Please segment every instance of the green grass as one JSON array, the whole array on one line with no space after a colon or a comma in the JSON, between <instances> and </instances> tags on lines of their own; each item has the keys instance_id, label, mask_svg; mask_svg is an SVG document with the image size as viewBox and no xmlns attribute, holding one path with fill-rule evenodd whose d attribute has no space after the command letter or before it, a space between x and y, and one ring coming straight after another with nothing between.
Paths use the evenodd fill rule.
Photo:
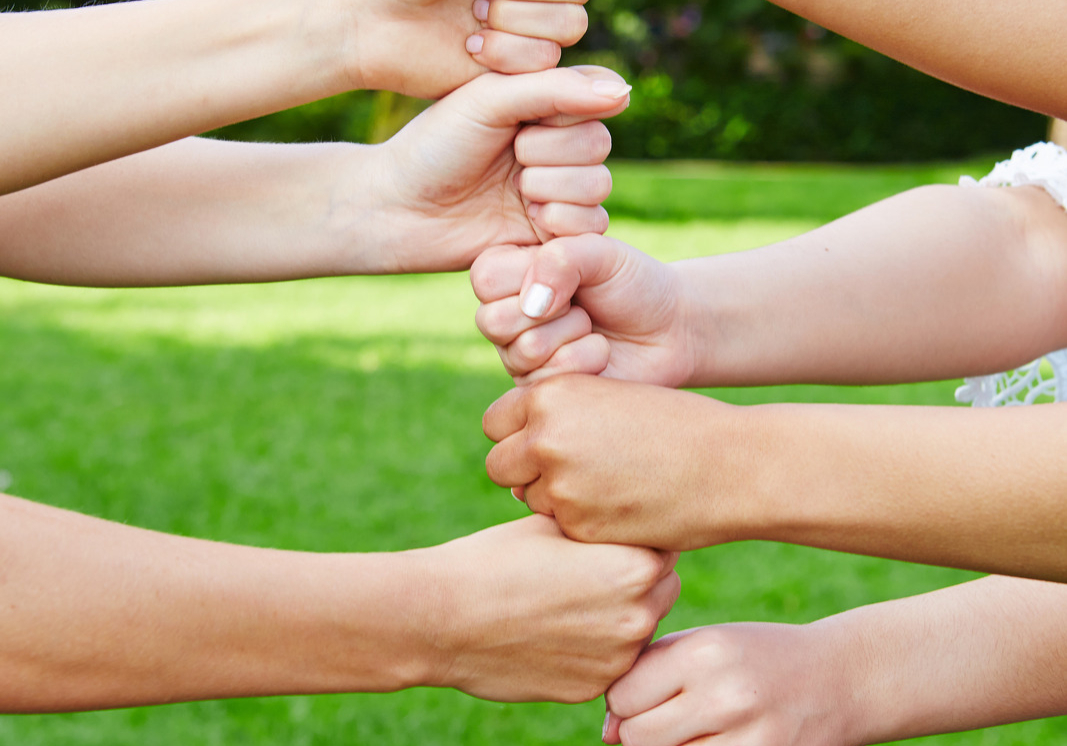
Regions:
<instances>
[{"instance_id":1,"label":"green grass","mask_svg":"<svg viewBox=\"0 0 1067 746\"><path fill-rule=\"evenodd\" d=\"M7 354L0 370L0 469L11 473L12 493L143 527L247 544L322 551L396 550L444 541L523 514L523 509L487 479L482 464L489 445L479 430L481 413L509 384L491 347L480 338L473 324L474 301L464 274L433 277L351 278L256 286L129 291L68 289L0 281L0 344ZM164 744L351 744L486 745L597 744L603 705L494 705L450 691L418 690L397 694L251 699L70 715L0 717L1 744ZM661 631L734 620L803 622L863 604L938 588L973 577L967 573L771 544L749 543L700 551L682 558L683 595ZM753 177L774 183L777 196L798 190L789 174L799 173L810 212L767 204L734 203L728 219L715 205L698 221L656 223L624 216L614 221L612 233L664 259L759 245L812 227L839 207L838 194L887 194L904 184L920 183L932 169L805 169L751 167ZM618 194L634 195L648 177L663 178L646 210L665 215L697 194L736 194L746 182L744 167L626 165L616 173ZM735 403L788 400L951 404L955 381L880 388L787 387L713 392ZM929 740L938 745L1061 744L1067 736L1067 721L1049 720Z\"/></svg>"}]
</instances>

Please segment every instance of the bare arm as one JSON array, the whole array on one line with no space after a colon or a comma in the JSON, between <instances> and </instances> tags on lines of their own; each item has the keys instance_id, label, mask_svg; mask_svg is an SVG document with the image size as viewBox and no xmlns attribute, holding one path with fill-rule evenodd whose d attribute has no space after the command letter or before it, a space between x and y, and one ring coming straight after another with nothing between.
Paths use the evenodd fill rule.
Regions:
<instances>
[{"instance_id":1,"label":"bare arm","mask_svg":"<svg viewBox=\"0 0 1067 746\"><path fill-rule=\"evenodd\" d=\"M596 235L559 239L533 252L502 248L485 254L472 269L472 283L485 305L479 310L479 327L500 349L506 368L521 383L564 372L578 372L673 386L741 386L801 382L873 384L950 378L1006 370L1067 346L1067 215L1040 187L971 188L930 185L889 198L794 239L750 251L661 264L618 241ZM542 317L529 318L519 304L537 283L554 289L553 301ZM582 316L585 332L566 320Z\"/></svg>"},{"instance_id":2,"label":"bare arm","mask_svg":"<svg viewBox=\"0 0 1067 746\"><path fill-rule=\"evenodd\" d=\"M742 540L773 540L882 557L1067 582L1067 500L1067 470L1059 468L1067 435L1063 404L993 409L813 405L809 404L733 407L693 393L590 376L557 376L507 393L487 411L484 422L487 435L498 443L486 459L489 476L503 487L520 487L531 510L553 516L568 536L585 541L605 541L683 550Z\"/></svg>"},{"instance_id":3,"label":"bare arm","mask_svg":"<svg viewBox=\"0 0 1067 746\"><path fill-rule=\"evenodd\" d=\"M489 699L578 701L593 698L628 669L678 594L673 557L638 548L582 546L564 539L551 521L537 516L501 526L437 547L393 554L315 554L252 548L171 536L99 520L0 495L0 554L4 579L0 593L0 710L10 712L83 710L214 698L351 691L390 691L411 686L450 686ZM533 578L525 571L533 565L543 569Z\"/></svg>"},{"instance_id":4,"label":"bare arm","mask_svg":"<svg viewBox=\"0 0 1067 746\"><path fill-rule=\"evenodd\" d=\"M357 88L386 88L425 97L440 97L489 68L521 73L553 67L559 56L559 42L572 43L585 31L585 12L579 4L521 1L524 12L503 31L484 28L467 0L142 0L69 10L0 14L0 60L6 73L0 85L0 117L6 123L0 138L0 195L77 170L225 125ZM484 41L482 51L471 57L464 42L472 33Z\"/></svg>"},{"instance_id":5,"label":"bare arm","mask_svg":"<svg viewBox=\"0 0 1067 746\"><path fill-rule=\"evenodd\" d=\"M626 107L626 86L603 68L557 69L522 75L484 74L432 106L387 143L371 147L349 144L283 145L234 143L191 138L86 169L0 198L0 274L52 283L122 286L277 280L325 275L454 270L464 268L487 246L507 240L533 244L554 234L607 229L607 215L599 204L611 188L603 161L611 145L605 126L597 120L569 126L528 126L522 131L523 155L517 157L513 144L521 122L544 117L556 125L616 113ZM565 195L531 221L513 177L536 172L551 194ZM572 184L601 183L595 194L573 189ZM606 94L598 92L597 84L616 86ZM561 121L560 112L575 115Z\"/></svg>"},{"instance_id":6,"label":"bare arm","mask_svg":"<svg viewBox=\"0 0 1067 746\"><path fill-rule=\"evenodd\" d=\"M701 736L771 743L777 746L853 746L979 728L1067 713L1067 638L1059 622L1067 609L1067 586L1034 581L992 577L927 594L858 608L804 626L747 623L707 626L669 635L653 644L606 696L613 715L604 740L611 743L674 745L693 742Z\"/></svg>"},{"instance_id":7,"label":"bare arm","mask_svg":"<svg viewBox=\"0 0 1067 746\"><path fill-rule=\"evenodd\" d=\"M1067 52L1060 41L1059 32L1067 23L1067 9L1062 4L1030 1L1002 2L998 0L950 0L934 3L912 0L855 3L848 0L772 0L775 4L925 72L972 91L1022 107L1063 118L1067 117L1067 83L1059 73L1067 62Z\"/></svg>"}]
</instances>

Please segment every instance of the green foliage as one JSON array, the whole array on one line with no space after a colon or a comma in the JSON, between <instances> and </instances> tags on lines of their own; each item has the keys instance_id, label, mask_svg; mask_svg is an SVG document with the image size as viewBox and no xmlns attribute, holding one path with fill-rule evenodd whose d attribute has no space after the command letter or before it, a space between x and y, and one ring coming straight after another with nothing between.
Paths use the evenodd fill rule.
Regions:
<instances>
[{"instance_id":1,"label":"green foliage","mask_svg":"<svg viewBox=\"0 0 1067 746\"><path fill-rule=\"evenodd\" d=\"M483 459L490 445L479 430L483 409L510 386L492 347L480 338L472 322L476 304L464 273L443 276L348 278L265 285L124 291L51 287L0 281L0 344L8 353L0 370L0 470L10 473L12 493L135 525L225 541L316 551L396 550L436 543L523 515L523 508L485 477ZM452 691L418 690L398 694L267 698L54 716L0 717L0 743L39 746L235 744L489 746L512 743L534 746L597 744L604 705L502 705L478 701ZM951 181L960 167L877 169L752 167L751 180L766 186L763 201L744 199L719 207L745 179L746 169L688 165L661 169L635 165L616 170L619 194L638 195L641 181L656 179L657 187L641 198L648 213L677 216L676 205L686 205L688 222L654 222L627 217L614 221L612 234L664 259L743 249L803 231L844 209L840 195L852 191L876 198L925 180ZM690 553L681 559L682 597L661 632L715 622L746 620L803 622L861 604L923 592L973 577L966 573L773 544L747 543ZM739 404L787 400L951 405L954 381L909 386L853 388L807 386L708 392ZM1051 746L1067 739L1067 721L1059 719L929 739L930 746ZM691 192L712 200L702 214ZM808 199L795 200L794 175Z\"/></svg>"},{"instance_id":2,"label":"green foliage","mask_svg":"<svg viewBox=\"0 0 1067 746\"><path fill-rule=\"evenodd\" d=\"M695 0L598 0L587 5L592 25L581 45L565 56L565 63L599 63L620 71L634 86L631 109L612 124L615 155L632 158L650 157L782 160L891 161L965 157L992 149L1012 148L1043 138L1045 125L1041 116L992 102L932 79L809 23L762 0L722 0L712 3Z\"/></svg>"}]
</instances>

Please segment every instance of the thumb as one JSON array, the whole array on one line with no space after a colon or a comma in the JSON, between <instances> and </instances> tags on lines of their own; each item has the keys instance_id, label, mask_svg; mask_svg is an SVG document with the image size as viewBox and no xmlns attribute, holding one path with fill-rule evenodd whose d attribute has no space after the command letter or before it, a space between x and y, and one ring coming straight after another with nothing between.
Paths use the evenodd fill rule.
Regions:
<instances>
[{"instance_id":1,"label":"thumb","mask_svg":"<svg viewBox=\"0 0 1067 746\"><path fill-rule=\"evenodd\" d=\"M540 120L547 125L563 126L590 119L614 116L628 107L630 87L615 73L605 68L586 66L581 68L557 68L540 72L514 75L484 74L458 90L453 95L462 93L469 101L468 113L477 121L491 127L512 127L521 123Z\"/></svg>"},{"instance_id":2,"label":"thumb","mask_svg":"<svg viewBox=\"0 0 1067 746\"><path fill-rule=\"evenodd\" d=\"M625 245L613 239L597 234L557 238L540 247L525 274L520 292L520 308L528 318L550 317L565 307L580 287L600 284L608 280L620 270L626 255Z\"/></svg>"}]
</instances>

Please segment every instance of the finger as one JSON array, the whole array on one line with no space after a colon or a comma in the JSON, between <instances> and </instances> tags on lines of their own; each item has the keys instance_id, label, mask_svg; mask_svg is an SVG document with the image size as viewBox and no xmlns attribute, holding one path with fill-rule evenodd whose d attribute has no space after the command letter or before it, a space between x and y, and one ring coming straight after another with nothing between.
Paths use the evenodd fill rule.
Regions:
<instances>
[{"instance_id":1,"label":"finger","mask_svg":"<svg viewBox=\"0 0 1067 746\"><path fill-rule=\"evenodd\" d=\"M609 197L612 189L612 180L610 172L607 167L602 165L584 166L528 167L520 172L518 178L519 189L525 199L539 203L551 203L555 202L586 206L597 206Z\"/></svg>"},{"instance_id":2,"label":"finger","mask_svg":"<svg viewBox=\"0 0 1067 746\"><path fill-rule=\"evenodd\" d=\"M683 688L683 682L678 673L678 662L671 652L671 646L657 642L645 650L637 660L632 668L609 688L605 696L609 710L625 720L658 706L679 694Z\"/></svg>"},{"instance_id":3,"label":"finger","mask_svg":"<svg viewBox=\"0 0 1067 746\"><path fill-rule=\"evenodd\" d=\"M523 280L520 295L521 309L533 319L551 314L570 301L578 288L601 284L619 272L627 255L625 244L612 239L593 234L559 238L545 244L537 250Z\"/></svg>"},{"instance_id":4,"label":"finger","mask_svg":"<svg viewBox=\"0 0 1067 746\"><path fill-rule=\"evenodd\" d=\"M520 333L505 349L506 358L503 362L511 376L523 376L545 364L561 347L588 335L592 332L592 323L587 313L581 308L571 307L565 315ZM521 316L530 322L529 318Z\"/></svg>"},{"instance_id":5,"label":"finger","mask_svg":"<svg viewBox=\"0 0 1067 746\"><path fill-rule=\"evenodd\" d=\"M545 315L538 319L532 319L521 311L518 300L518 290L521 285L521 278L513 294L500 300L482 304L476 311L475 320L479 330L489 341L498 346L506 348L514 343L518 337L533 328L561 318L571 312L569 304L561 305L556 313ZM556 346L571 341L571 339L560 339ZM503 362L508 363L508 358L502 357ZM592 331L590 321L588 331ZM552 344L547 339L544 344ZM506 349L501 352L506 355ZM550 334L549 340L553 339ZM540 340L529 340L535 342Z\"/></svg>"},{"instance_id":6,"label":"finger","mask_svg":"<svg viewBox=\"0 0 1067 746\"><path fill-rule=\"evenodd\" d=\"M613 73L605 75L603 68L584 69L556 68L540 72L518 75L484 74L457 90L445 100L454 102L449 106L487 127L511 127L534 120L547 120L559 127L562 122L572 123L590 118L608 116L626 108L630 88Z\"/></svg>"},{"instance_id":7,"label":"finger","mask_svg":"<svg viewBox=\"0 0 1067 746\"><path fill-rule=\"evenodd\" d=\"M653 609L658 615L658 619L662 620L670 611L679 598L681 586L680 576L672 571L658 581L650 594L649 599Z\"/></svg>"},{"instance_id":8,"label":"finger","mask_svg":"<svg viewBox=\"0 0 1067 746\"><path fill-rule=\"evenodd\" d=\"M563 346L545 363L524 376L514 378L518 386L526 386L556 375L577 374L598 375L604 371L610 359L610 343L601 334L589 334L571 343Z\"/></svg>"},{"instance_id":9,"label":"finger","mask_svg":"<svg viewBox=\"0 0 1067 746\"><path fill-rule=\"evenodd\" d=\"M605 124L597 119L563 127L529 125L523 128L516 137L514 147L517 161L523 166L594 165L602 163L611 152L611 136Z\"/></svg>"},{"instance_id":10,"label":"finger","mask_svg":"<svg viewBox=\"0 0 1067 746\"><path fill-rule=\"evenodd\" d=\"M668 574L673 571L681 554L679 552L673 551L656 550L664 557L664 564L661 577L664 577Z\"/></svg>"},{"instance_id":11,"label":"finger","mask_svg":"<svg viewBox=\"0 0 1067 746\"><path fill-rule=\"evenodd\" d=\"M508 74L514 74L536 72L554 68L559 62L562 51L560 44L553 40L520 35L486 28L472 35L466 40L466 48L476 62L493 71Z\"/></svg>"},{"instance_id":12,"label":"finger","mask_svg":"<svg viewBox=\"0 0 1067 746\"><path fill-rule=\"evenodd\" d=\"M581 39L588 27L588 14L581 4L570 2L560 2L550 3L520 0L491 0L487 9L486 21L491 29L528 37L551 40L565 47L571 46ZM480 14L484 6L478 5L476 15Z\"/></svg>"},{"instance_id":13,"label":"finger","mask_svg":"<svg viewBox=\"0 0 1067 746\"><path fill-rule=\"evenodd\" d=\"M488 408L483 417L483 430L487 437L498 443L511 435L520 431L525 427L527 418L525 392L521 389L512 389L502 396ZM525 484L525 482L514 482L513 485Z\"/></svg>"},{"instance_id":14,"label":"finger","mask_svg":"<svg viewBox=\"0 0 1067 746\"><path fill-rule=\"evenodd\" d=\"M516 295L521 289L524 276L532 262L535 255L533 251L513 245L503 245L489 248L480 254L473 263L470 272L470 280L476 297L484 304L491 303Z\"/></svg>"},{"instance_id":15,"label":"finger","mask_svg":"<svg viewBox=\"0 0 1067 746\"><path fill-rule=\"evenodd\" d=\"M538 512L531 500L531 483L536 483L540 475L539 467L530 456L523 433L517 433L502 440L491 449L486 459L486 470L489 477L495 484L505 488L525 486L524 499L530 509Z\"/></svg>"},{"instance_id":16,"label":"finger","mask_svg":"<svg viewBox=\"0 0 1067 746\"><path fill-rule=\"evenodd\" d=\"M700 708L694 708L691 698L682 693L653 708L621 722L619 728L619 734L623 743L638 746L676 746L688 743L698 737L713 735L705 724L706 712Z\"/></svg>"},{"instance_id":17,"label":"finger","mask_svg":"<svg viewBox=\"0 0 1067 746\"><path fill-rule=\"evenodd\" d=\"M609 710L607 713L602 733L602 739L605 744L621 744L621 740L619 736L619 726L621 722L620 718Z\"/></svg>"},{"instance_id":18,"label":"finger","mask_svg":"<svg viewBox=\"0 0 1067 746\"><path fill-rule=\"evenodd\" d=\"M527 206L527 215L537 226L555 237L581 235L587 233L604 234L609 226L609 217L607 212L602 206L590 207L565 203L552 202L546 204L532 203Z\"/></svg>"},{"instance_id":19,"label":"finger","mask_svg":"<svg viewBox=\"0 0 1067 746\"><path fill-rule=\"evenodd\" d=\"M554 115L542 116L538 121L540 125L552 127L569 127L587 121L592 118L601 119L613 117L626 110L630 102L629 93L624 97L620 98L616 106L594 115L577 112L561 111ZM568 69L578 72L592 80L606 83L623 84L626 88L630 88L618 73L604 67L588 65L586 66L574 66Z\"/></svg>"}]
</instances>

